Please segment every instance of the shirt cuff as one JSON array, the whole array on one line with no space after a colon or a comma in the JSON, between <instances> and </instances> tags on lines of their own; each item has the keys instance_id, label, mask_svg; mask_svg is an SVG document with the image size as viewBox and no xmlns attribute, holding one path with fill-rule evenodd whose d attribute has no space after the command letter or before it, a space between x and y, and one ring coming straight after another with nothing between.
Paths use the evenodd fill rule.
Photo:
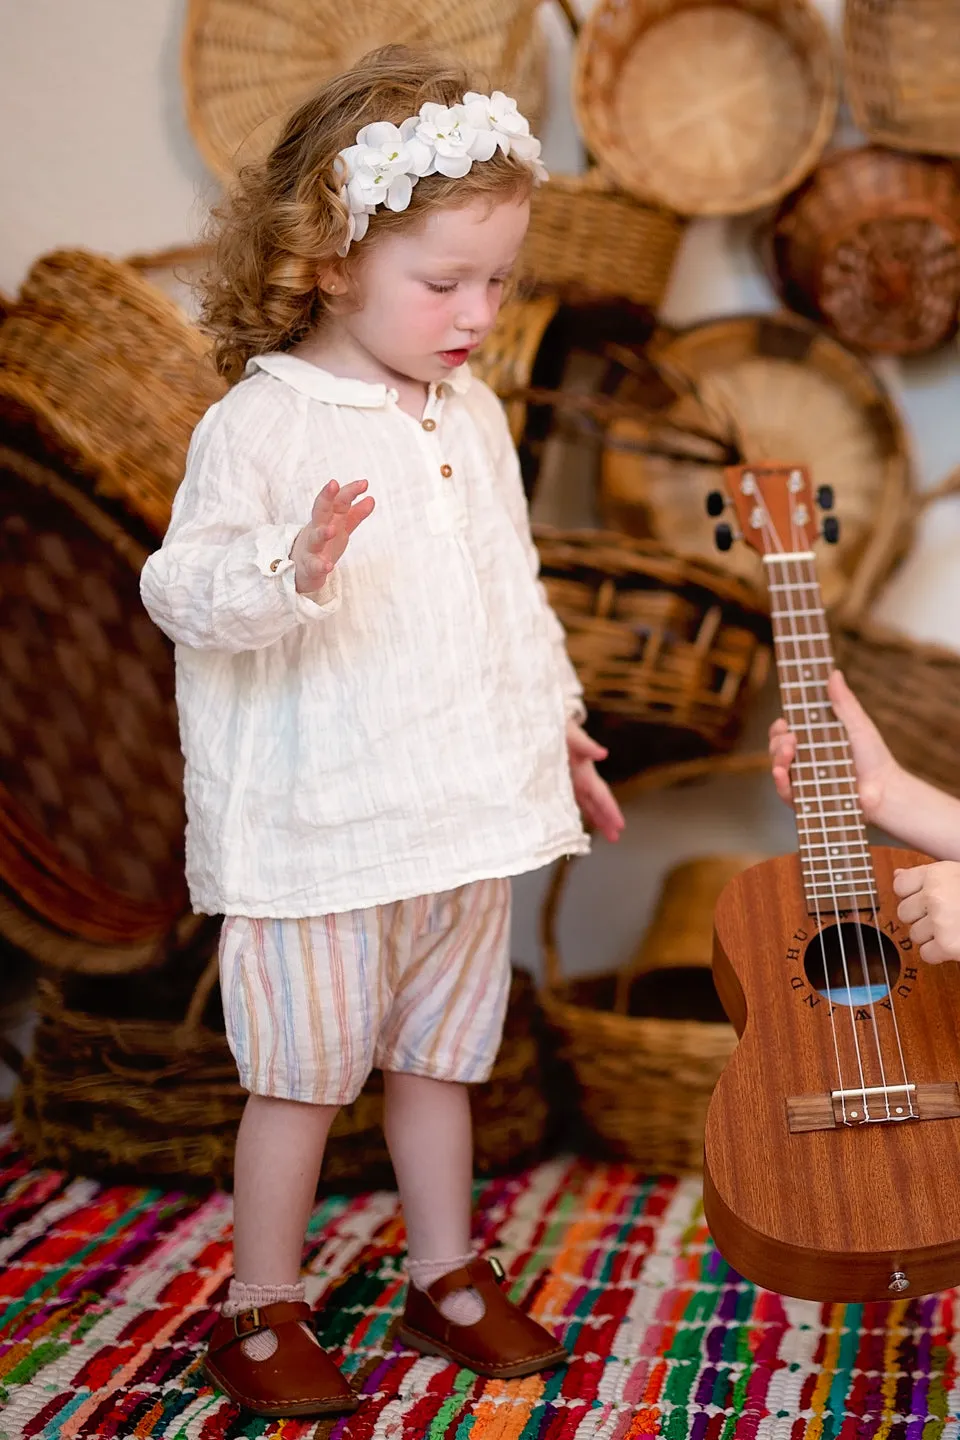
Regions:
<instances>
[{"instance_id":1,"label":"shirt cuff","mask_svg":"<svg viewBox=\"0 0 960 1440\"><path fill-rule=\"evenodd\" d=\"M318 614L332 614L341 606L342 588L338 568L333 569L321 589L308 594L297 592L295 581L295 564L288 553L303 526L297 525L268 527L258 539L256 561L258 568L265 577L278 584L285 598L301 619L308 620L316 618Z\"/></svg>"},{"instance_id":2,"label":"shirt cuff","mask_svg":"<svg viewBox=\"0 0 960 1440\"><path fill-rule=\"evenodd\" d=\"M586 723L588 716L587 708L581 695L567 695L565 701L566 719L582 726Z\"/></svg>"}]
</instances>

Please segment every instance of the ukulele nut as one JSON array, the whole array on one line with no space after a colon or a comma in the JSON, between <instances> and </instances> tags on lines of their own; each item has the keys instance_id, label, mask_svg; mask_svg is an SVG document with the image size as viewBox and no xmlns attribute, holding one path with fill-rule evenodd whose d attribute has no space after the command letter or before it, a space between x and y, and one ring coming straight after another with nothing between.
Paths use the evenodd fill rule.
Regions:
<instances>
[{"instance_id":1,"label":"ukulele nut","mask_svg":"<svg viewBox=\"0 0 960 1440\"><path fill-rule=\"evenodd\" d=\"M896 1271L891 1274L888 1284L888 1289L893 1292L900 1293L908 1289L910 1284L909 1280L905 1273L901 1271Z\"/></svg>"}]
</instances>

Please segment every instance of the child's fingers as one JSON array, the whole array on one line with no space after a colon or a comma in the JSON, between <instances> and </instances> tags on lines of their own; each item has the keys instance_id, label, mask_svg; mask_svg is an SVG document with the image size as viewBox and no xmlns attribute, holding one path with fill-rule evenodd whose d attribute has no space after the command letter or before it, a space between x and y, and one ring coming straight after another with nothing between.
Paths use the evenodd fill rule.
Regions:
<instances>
[{"instance_id":1,"label":"child's fingers","mask_svg":"<svg viewBox=\"0 0 960 1440\"><path fill-rule=\"evenodd\" d=\"M334 510L342 513L348 511L355 500L366 490L368 482L364 479L350 483L340 488L334 502Z\"/></svg>"},{"instance_id":2,"label":"child's fingers","mask_svg":"<svg viewBox=\"0 0 960 1440\"><path fill-rule=\"evenodd\" d=\"M776 791L780 799L789 804L792 800L792 790L790 782L788 768L776 764L771 772Z\"/></svg>"},{"instance_id":3,"label":"child's fingers","mask_svg":"<svg viewBox=\"0 0 960 1440\"><path fill-rule=\"evenodd\" d=\"M339 483L332 478L318 494L313 503L311 520L315 526L321 527L328 521L333 509L334 503L340 491Z\"/></svg>"},{"instance_id":4,"label":"child's fingers","mask_svg":"<svg viewBox=\"0 0 960 1440\"><path fill-rule=\"evenodd\" d=\"M929 866L925 865L895 870L893 884L894 892L902 899L906 897L915 895L921 891Z\"/></svg>"},{"instance_id":5,"label":"child's fingers","mask_svg":"<svg viewBox=\"0 0 960 1440\"><path fill-rule=\"evenodd\" d=\"M349 536L375 509L375 502L372 497L368 497L353 504L347 512L344 518L344 528Z\"/></svg>"}]
</instances>

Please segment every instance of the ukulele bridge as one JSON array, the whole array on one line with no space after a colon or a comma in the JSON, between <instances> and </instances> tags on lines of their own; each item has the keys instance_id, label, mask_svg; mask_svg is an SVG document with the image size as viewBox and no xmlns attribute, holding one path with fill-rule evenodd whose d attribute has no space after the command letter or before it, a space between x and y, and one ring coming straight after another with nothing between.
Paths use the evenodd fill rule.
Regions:
<instances>
[{"instance_id":1,"label":"ukulele bridge","mask_svg":"<svg viewBox=\"0 0 960 1440\"><path fill-rule=\"evenodd\" d=\"M930 1084L907 1084L843 1089L817 1095L786 1097L788 1129L795 1133L875 1123L897 1123L908 1120L928 1120L960 1117L960 1087L955 1081Z\"/></svg>"}]
</instances>

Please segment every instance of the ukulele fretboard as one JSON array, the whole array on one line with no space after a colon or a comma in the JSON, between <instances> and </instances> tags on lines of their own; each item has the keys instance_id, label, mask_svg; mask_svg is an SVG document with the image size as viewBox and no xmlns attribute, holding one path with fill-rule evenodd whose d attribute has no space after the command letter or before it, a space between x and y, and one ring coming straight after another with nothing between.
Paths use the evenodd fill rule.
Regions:
<instances>
[{"instance_id":1,"label":"ukulele fretboard","mask_svg":"<svg viewBox=\"0 0 960 1440\"><path fill-rule=\"evenodd\" d=\"M876 902L876 885L850 750L844 728L835 716L827 696L827 680L834 666L830 638L812 552L765 555L782 712L798 742L791 775L804 886L809 913L832 913L869 908Z\"/></svg>"}]
</instances>

